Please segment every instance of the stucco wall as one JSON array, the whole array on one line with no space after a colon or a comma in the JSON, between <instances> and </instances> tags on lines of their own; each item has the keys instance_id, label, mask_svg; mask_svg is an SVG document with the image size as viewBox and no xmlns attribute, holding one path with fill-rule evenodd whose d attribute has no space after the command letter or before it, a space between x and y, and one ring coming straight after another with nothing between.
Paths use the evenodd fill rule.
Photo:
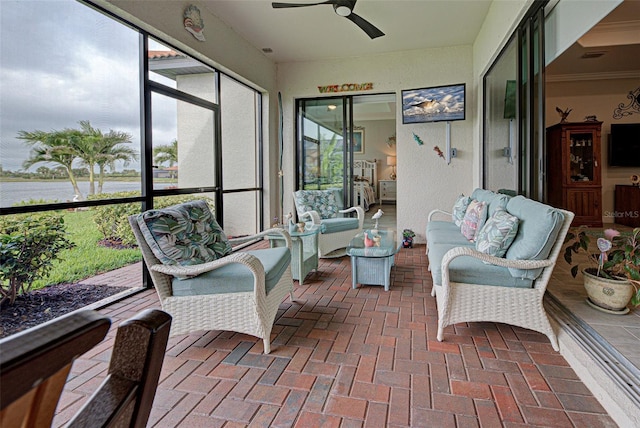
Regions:
<instances>
[{"instance_id":1,"label":"stucco wall","mask_svg":"<svg viewBox=\"0 0 640 428\"><path fill-rule=\"evenodd\" d=\"M546 105L546 127L558 123L560 118L555 110L556 105L562 109L573 108L567 120L578 122L583 121L586 115L596 115L598 119L603 122L602 127L601 158L603 205L603 223L613 223L614 201L615 184L630 184L630 174L640 174L640 168L614 167L608 167L608 138L612 123L640 123L640 115L632 115L619 119L612 119L613 111L620 104L628 105L629 101L627 94L638 86L638 79L614 79L609 80L565 82L547 82L546 87L547 100Z\"/></svg>"},{"instance_id":2,"label":"stucco wall","mask_svg":"<svg viewBox=\"0 0 640 428\"><path fill-rule=\"evenodd\" d=\"M285 212L294 211L291 193L294 188L295 111L295 99L320 96L317 86L331 84L373 82L374 90L366 93L395 92L397 97L396 122L397 186L398 190L397 211L397 225L398 229L411 228L418 234L417 242L423 241L427 214L431 209L451 206L457 194L470 191L472 181L472 121L474 110L475 95L470 87L472 79L472 56L471 45L445 48L398 52L381 55L317 62L299 62L278 65L278 85L283 95L285 156ZM433 147L437 145L444 150L445 143L445 123L403 125L401 115L401 90L450 84L467 83L467 121L452 122L452 146L458 149L459 155L449 166L434 152ZM413 139L414 132L426 143L420 147ZM391 135L384 135L385 140Z\"/></svg>"}]
</instances>

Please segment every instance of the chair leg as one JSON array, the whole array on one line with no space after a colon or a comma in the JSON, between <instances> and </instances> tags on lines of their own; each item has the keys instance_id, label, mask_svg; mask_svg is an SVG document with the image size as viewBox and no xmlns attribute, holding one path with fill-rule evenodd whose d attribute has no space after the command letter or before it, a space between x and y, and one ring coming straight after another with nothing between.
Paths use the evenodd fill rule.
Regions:
<instances>
[{"instance_id":1,"label":"chair leg","mask_svg":"<svg viewBox=\"0 0 640 428\"><path fill-rule=\"evenodd\" d=\"M437 341L442 342L444 338L444 329L443 322L439 320L438 323Z\"/></svg>"}]
</instances>

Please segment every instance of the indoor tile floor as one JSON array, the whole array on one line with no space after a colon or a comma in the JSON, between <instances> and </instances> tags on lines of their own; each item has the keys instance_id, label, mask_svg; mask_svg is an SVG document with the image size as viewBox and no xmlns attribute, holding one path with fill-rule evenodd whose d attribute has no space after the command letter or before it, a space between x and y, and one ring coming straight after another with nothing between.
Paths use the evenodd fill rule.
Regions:
<instances>
[{"instance_id":1,"label":"indoor tile floor","mask_svg":"<svg viewBox=\"0 0 640 428\"><path fill-rule=\"evenodd\" d=\"M149 426L158 427L223 427L245 426L268 427L421 427L612 427L616 425L559 353L554 352L546 336L524 329L493 323L460 324L447 328L444 343L435 340L437 319L435 299L430 296L431 285L424 245L402 250L396 257L391 290L387 293L381 286L362 286L352 290L349 258L321 259L318 273L310 274L302 287L295 282L295 302L282 302L272 333L272 354L263 355L261 342L254 337L230 332L211 331L172 338L169 344ZM61 401L54 425L61 426L104 378L112 342L112 330L110 338L76 362ZM115 325L143 309L159 306L155 291L148 290L99 310L113 319Z\"/></svg>"}]
</instances>

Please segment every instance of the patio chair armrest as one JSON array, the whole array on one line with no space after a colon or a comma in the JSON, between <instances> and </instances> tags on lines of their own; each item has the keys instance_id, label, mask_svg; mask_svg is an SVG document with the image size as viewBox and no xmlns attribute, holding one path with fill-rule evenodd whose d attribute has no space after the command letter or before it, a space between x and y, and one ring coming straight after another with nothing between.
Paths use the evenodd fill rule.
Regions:
<instances>
[{"instance_id":1,"label":"patio chair armrest","mask_svg":"<svg viewBox=\"0 0 640 428\"><path fill-rule=\"evenodd\" d=\"M290 249L292 245L291 239L288 231L282 228L271 228L262 232L252 235L228 239L232 246L240 244L261 238L267 235L272 235L279 234L284 238L286 243L286 247Z\"/></svg>"},{"instance_id":2,"label":"patio chair armrest","mask_svg":"<svg viewBox=\"0 0 640 428\"><path fill-rule=\"evenodd\" d=\"M256 278L260 277L264 278L264 267L258 258L250 254L241 252L237 252L213 261L196 265L185 266L175 265L169 265L157 264L150 267L151 270L168 275L180 277L190 277L199 275L222 267L234 263L238 263L247 266L254 274Z\"/></svg>"},{"instance_id":3,"label":"patio chair armrest","mask_svg":"<svg viewBox=\"0 0 640 428\"><path fill-rule=\"evenodd\" d=\"M357 217L359 221L359 228L361 229L363 228L364 218L364 210L362 207L358 206L354 206L343 210L339 210L338 212L344 214L352 212L356 211L355 212L357 213Z\"/></svg>"},{"instance_id":4,"label":"patio chair armrest","mask_svg":"<svg viewBox=\"0 0 640 428\"><path fill-rule=\"evenodd\" d=\"M442 268L448 270L449 265L453 259L463 256L470 256L490 264L508 268L514 268L527 270L543 268L554 265L556 263L550 259L536 260L515 260L492 256L481 252L469 247L455 247L450 250L443 256L442 263Z\"/></svg>"},{"instance_id":5,"label":"patio chair armrest","mask_svg":"<svg viewBox=\"0 0 640 428\"><path fill-rule=\"evenodd\" d=\"M440 214L448 216L450 220L452 213L439 209L433 209L428 215L428 221L432 221L432 220L435 215Z\"/></svg>"},{"instance_id":6,"label":"patio chair armrest","mask_svg":"<svg viewBox=\"0 0 640 428\"><path fill-rule=\"evenodd\" d=\"M317 211L313 210L308 211L304 212L299 216L299 221L304 221L305 218L310 218L313 225L321 225L322 220L320 216Z\"/></svg>"}]
</instances>

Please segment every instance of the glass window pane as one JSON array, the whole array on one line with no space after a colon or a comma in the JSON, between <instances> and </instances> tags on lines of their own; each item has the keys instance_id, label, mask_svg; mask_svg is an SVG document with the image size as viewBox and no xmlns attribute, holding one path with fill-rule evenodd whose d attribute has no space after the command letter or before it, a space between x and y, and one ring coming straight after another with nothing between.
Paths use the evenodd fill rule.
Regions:
<instances>
[{"instance_id":1,"label":"glass window pane","mask_svg":"<svg viewBox=\"0 0 640 428\"><path fill-rule=\"evenodd\" d=\"M518 146L516 114L517 90L516 84L517 72L517 45L514 38L485 77L485 106L484 147L484 188L495 190L504 189L517 190L517 172Z\"/></svg>"},{"instance_id":2,"label":"glass window pane","mask_svg":"<svg viewBox=\"0 0 640 428\"><path fill-rule=\"evenodd\" d=\"M223 186L225 190L256 188L259 184L259 139L257 125L260 112L257 111L259 93L223 75L220 77L221 105L223 176Z\"/></svg>"},{"instance_id":3,"label":"glass window pane","mask_svg":"<svg viewBox=\"0 0 640 428\"><path fill-rule=\"evenodd\" d=\"M214 112L210 110L185 102L154 93L152 97L152 108L153 171L154 189L202 187L215 186L214 143Z\"/></svg>"},{"instance_id":4,"label":"glass window pane","mask_svg":"<svg viewBox=\"0 0 640 428\"><path fill-rule=\"evenodd\" d=\"M171 48L157 41L149 39L148 57L149 67L149 79L167 86L212 102L216 102L215 81L215 74L214 70L193 58L181 52Z\"/></svg>"},{"instance_id":5,"label":"glass window pane","mask_svg":"<svg viewBox=\"0 0 640 428\"><path fill-rule=\"evenodd\" d=\"M140 134L139 44L137 32L79 2L62 0L54 2L2 2L0 29L0 89L1 144L0 157L0 207L7 207L26 201L55 201L62 202L85 199L94 194L129 190L140 194L141 185L139 160ZM29 23L29 31L24 30L25 21ZM73 25L59 25L64 22L73 22Z\"/></svg>"},{"instance_id":6,"label":"glass window pane","mask_svg":"<svg viewBox=\"0 0 640 428\"><path fill-rule=\"evenodd\" d=\"M174 205L192 201L201 200L205 200L208 204L213 214L215 214L215 192L209 192L205 193L201 193L185 194L165 196L154 196L154 209L159 209L168 207Z\"/></svg>"}]
</instances>

